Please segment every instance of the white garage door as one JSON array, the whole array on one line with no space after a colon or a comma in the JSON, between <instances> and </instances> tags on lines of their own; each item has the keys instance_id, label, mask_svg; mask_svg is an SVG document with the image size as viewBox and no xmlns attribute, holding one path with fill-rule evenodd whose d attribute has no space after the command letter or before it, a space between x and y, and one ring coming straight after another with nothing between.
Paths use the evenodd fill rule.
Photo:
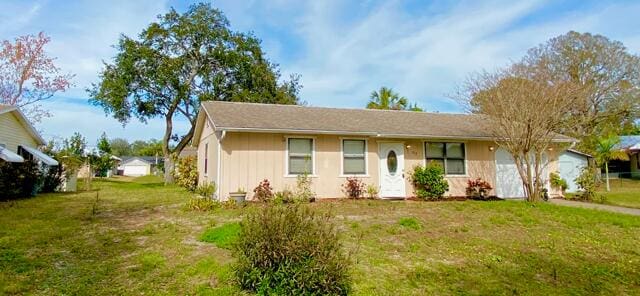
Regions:
<instances>
[{"instance_id":1,"label":"white garage door","mask_svg":"<svg viewBox=\"0 0 640 296\"><path fill-rule=\"evenodd\" d=\"M566 191L569 192L578 192L578 186L575 182L575 180L579 175L582 169L587 166L587 161L586 157L578 155L574 153L568 152L563 152L559 157L559 162L558 167L560 176L567 181L568 187Z\"/></svg>"},{"instance_id":2,"label":"white garage door","mask_svg":"<svg viewBox=\"0 0 640 296\"><path fill-rule=\"evenodd\" d=\"M124 172L122 173L126 176L140 176L147 175L147 165L128 165L124 167Z\"/></svg>"},{"instance_id":3,"label":"white garage door","mask_svg":"<svg viewBox=\"0 0 640 296\"><path fill-rule=\"evenodd\" d=\"M523 198L525 195L523 185L512 156L505 150L500 148L496 150L496 193L498 197L505 198Z\"/></svg>"}]
</instances>

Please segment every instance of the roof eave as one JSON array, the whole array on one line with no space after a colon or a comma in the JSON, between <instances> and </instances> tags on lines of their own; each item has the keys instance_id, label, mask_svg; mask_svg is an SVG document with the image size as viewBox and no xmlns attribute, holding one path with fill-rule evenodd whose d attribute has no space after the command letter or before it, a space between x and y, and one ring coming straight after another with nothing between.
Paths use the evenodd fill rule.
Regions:
<instances>
[{"instance_id":1,"label":"roof eave","mask_svg":"<svg viewBox=\"0 0 640 296\"><path fill-rule=\"evenodd\" d=\"M422 139L428 138L429 139L445 139L468 140L479 140L492 141L495 139L490 136L461 136L439 135L413 134L395 134L371 132L336 131L334 130L315 130L293 129L275 129L253 128L223 127L219 127L215 130L231 132L244 132L267 133L277 133L300 134L312 134L335 135L362 136L381 138L399 138ZM572 139L554 139L553 142L560 143L571 143L575 141Z\"/></svg>"}]
</instances>

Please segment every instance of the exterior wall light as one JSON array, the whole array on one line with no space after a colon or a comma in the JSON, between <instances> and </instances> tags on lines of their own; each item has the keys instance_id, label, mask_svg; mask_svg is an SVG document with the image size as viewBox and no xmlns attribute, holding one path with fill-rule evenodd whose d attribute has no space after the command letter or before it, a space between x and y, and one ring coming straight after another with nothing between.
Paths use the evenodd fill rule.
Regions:
<instances>
[{"instance_id":1,"label":"exterior wall light","mask_svg":"<svg viewBox=\"0 0 640 296\"><path fill-rule=\"evenodd\" d=\"M494 151L495 149L495 147L491 145L489 147L489 151Z\"/></svg>"}]
</instances>

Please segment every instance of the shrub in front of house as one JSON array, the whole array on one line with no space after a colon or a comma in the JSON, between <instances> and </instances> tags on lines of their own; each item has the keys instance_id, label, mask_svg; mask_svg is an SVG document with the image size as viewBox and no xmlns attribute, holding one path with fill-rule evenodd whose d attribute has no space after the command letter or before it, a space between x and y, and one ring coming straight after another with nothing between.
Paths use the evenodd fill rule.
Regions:
<instances>
[{"instance_id":1,"label":"shrub in front of house","mask_svg":"<svg viewBox=\"0 0 640 296\"><path fill-rule=\"evenodd\" d=\"M16 163L0 161L0 201L19 198L35 196L42 184L43 175L36 163L32 161L27 161L20 163Z\"/></svg>"},{"instance_id":2,"label":"shrub in front of house","mask_svg":"<svg viewBox=\"0 0 640 296\"><path fill-rule=\"evenodd\" d=\"M568 184L567 181L560 176L559 173L553 172L551 173L550 174L550 184L553 188L560 189L563 195L568 188Z\"/></svg>"},{"instance_id":3,"label":"shrub in front of house","mask_svg":"<svg viewBox=\"0 0 640 296\"><path fill-rule=\"evenodd\" d=\"M178 159L177 161L175 169L172 173L175 179L176 184L187 189L188 190L193 192L197 187L198 178L197 163L195 156L188 156Z\"/></svg>"},{"instance_id":4,"label":"shrub in front of house","mask_svg":"<svg viewBox=\"0 0 640 296\"><path fill-rule=\"evenodd\" d=\"M311 202L315 201L316 195L312 188L312 179L306 174L299 174L296 179L296 186L293 192L296 201L303 202Z\"/></svg>"},{"instance_id":5,"label":"shrub in front of house","mask_svg":"<svg viewBox=\"0 0 640 296\"><path fill-rule=\"evenodd\" d=\"M341 185L342 188L342 192L349 198L358 199L364 196L366 185L359 179L355 177L348 177L345 182L345 183Z\"/></svg>"},{"instance_id":6,"label":"shrub in front of house","mask_svg":"<svg viewBox=\"0 0 640 296\"><path fill-rule=\"evenodd\" d=\"M207 183L200 185L197 186L194 192L195 193L200 196L207 199L211 199L213 198L216 191L217 187L215 182L209 182L211 183Z\"/></svg>"},{"instance_id":7,"label":"shrub in front of house","mask_svg":"<svg viewBox=\"0 0 640 296\"><path fill-rule=\"evenodd\" d=\"M418 198L431 200L435 199L439 199L443 196L445 192L449 190L449 185L446 179L444 179L444 170L438 163L430 163L425 166L418 166L414 167L414 170L411 175L411 181L415 190L416 194Z\"/></svg>"},{"instance_id":8,"label":"shrub in front of house","mask_svg":"<svg viewBox=\"0 0 640 296\"><path fill-rule=\"evenodd\" d=\"M467 183L466 192L467 197L474 199L486 199L489 197L489 193L493 188L489 182L484 180L481 177L476 179L469 179Z\"/></svg>"},{"instance_id":9,"label":"shrub in front of house","mask_svg":"<svg viewBox=\"0 0 640 296\"><path fill-rule=\"evenodd\" d=\"M272 201L274 197L273 188L272 188L268 179L264 179L264 180L260 182L258 186L254 188L253 193L254 191L253 199L262 202L268 202Z\"/></svg>"},{"instance_id":10,"label":"shrub in front of house","mask_svg":"<svg viewBox=\"0 0 640 296\"><path fill-rule=\"evenodd\" d=\"M603 201L603 197L598 196L596 192L598 181L595 173L595 169L591 166L587 166L582 169L579 176L575 180L581 192L577 196L580 200L589 201L599 200Z\"/></svg>"},{"instance_id":11,"label":"shrub in front of house","mask_svg":"<svg viewBox=\"0 0 640 296\"><path fill-rule=\"evenodd\" d=\"M271 204L247 215L241 223L241 229L234 250L237 261L234 272L238 284L244 289L263 295L347 295L350 289L351 281L349 274L350 263L342 248L336 228L327 214L321 214L313 211L306 206L298 204L288 205L275 205Z\"/></svg>"},{"instance_id":12,"label":"shrub in front of house","mask_svg":"<svg viewBox=\"0 0 640 296\"><path fill-rule=\"evenodd\" d=\"M64 181L65 177L64 171L61 165L56 166L45 166L42 171L43 173L43 181L42 185L41 192L46 193L54 192L59 190Z\"/></svg>"}]
</instances>

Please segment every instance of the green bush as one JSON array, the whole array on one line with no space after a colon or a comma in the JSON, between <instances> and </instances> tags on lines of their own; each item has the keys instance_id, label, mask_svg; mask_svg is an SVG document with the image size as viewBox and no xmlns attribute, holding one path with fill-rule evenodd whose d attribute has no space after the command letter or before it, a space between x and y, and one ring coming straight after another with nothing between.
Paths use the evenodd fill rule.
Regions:
<instances>
[{"instance_id":1,"label":"green bush","mask_svg":"<svg viewBox=\"0 0 640 296\"><path fill-rule=\"evenodd\" d=\"M403 227L412 229L414 230L418 230L422 229L422 225L421 224L416 218L412 217L404 217L399 220L399 225L403 226Z\"/></svg>"},{"instance_id":2,"label":"green bush","mask_svg":"<svg viewBox=\"0 0 640 296\"><path fill-rule=\"evenodd\" d=\"M563 193L567 190L568 186L568 185L567 181L560 176L559 173L553 172L554 173L550 173L550 183L553 188L560 189Z\"/></svg>"},{"instance_id":3,"label":"green bush","mask_svg":"<svg viewBox=\"0 0 640 296\"><path fill-rule=\"evenodd\" d=\"M237 260L234 270L238 283L242 288L263 295L347 295L350 289L351 281L348 271L350 264L342 249L336 229L327 214L319 214L300 204L292 205L271 205L248 214L241 224L241 229L235 249Z\"/></svg>"},{"instance_id":4,"label":"green bush","mask_svg":"<svg viewBox=\"0 0 640 296\"><path fill-rule=\"evenodd\" d=\"M218 227L207 229L200 237L200 241L212 243L221 248L230 249L237 240L238 236L240 232L240 224L236 222L231 222Z\"/></svg>"},{"instance_id":5,"label":"green bush","mask_svg":"<svg viewBox=\"0 0 640 296\"><path fill-rule=\"evenodd\" d=\"M59 189L63 182L65 177L63 169L61 165L56 166L47 166L43 168L44 173L43 176L43 182L42 186L41 191L45 193L54 192Z\"/></svg>"},{"instance_id":6,"label":"green bush","mask_svg":"<svg viewBox=\"0 0 640 296\"><path fill-rule=\"evenodd\" d=\"M223 207L222 203L219 202L209 198L195 197L189 199L186 205L186 209L188 210L195 211L209 211L214 210L220 207Z\"/></svg>"},{"instance_id":7,"label":"green bush","mask_svg":"<svg viewBox=\"0 0 640 296\"><path fill-rule=\"evenodd\" d=\"M197 162L195 156L189 156L178 159L175 170L172 173L175 179L176 184L183 187L192 192L196 189L198 180Z\"/></svg>"},{"instance_id":8,"label":"green bush","mask_svg":"<svg viewBox=\"0 0 640 296\"><path fill-rule=\"evenodd\" d=\"M411 180L418 197L422 199L438 199L442 197L445 192L449 190L449 186L447 180L444 179L444 171L442 167L435 163L431 163L426 166L416 166L411 176Z\"/></svg>"},{"instance_id":9,"label":"green bush","mask_svg":"<svg viewBox=\"0 0 640 296\"><path fill-rule=\"evenodd\" d=\"M200 185L195 189L195 193L201 196L209 199L213 198L214 194L216 191L217 187L214 181L210 183L208 183Z\"/></svg>"},{"instance_id":10,"label":"green bush","mask_svg":"<svg viewBox=\"0 0 640 296\"><path fill-rule=\"evenodd\" d=\"M598 181L596 177L595 170L592 166L588 166L583 168L579 176L575 180L576 183L581 191L579 195L579 199L587 201L592 201L598 198L596 192Z\"/></svg>"},{"instance_id":11,"label":"green bush","mask_svg":"<svg viewBox=\"0 0 640 296\"><path fill-rule=\"evenodd\" d=\"M41 186L43 176L37 164L32 161L26 161L22 163L15 163L0 161L0 201L5 200L28 197L35 196Z\"/></svg>"}]
</instances>

